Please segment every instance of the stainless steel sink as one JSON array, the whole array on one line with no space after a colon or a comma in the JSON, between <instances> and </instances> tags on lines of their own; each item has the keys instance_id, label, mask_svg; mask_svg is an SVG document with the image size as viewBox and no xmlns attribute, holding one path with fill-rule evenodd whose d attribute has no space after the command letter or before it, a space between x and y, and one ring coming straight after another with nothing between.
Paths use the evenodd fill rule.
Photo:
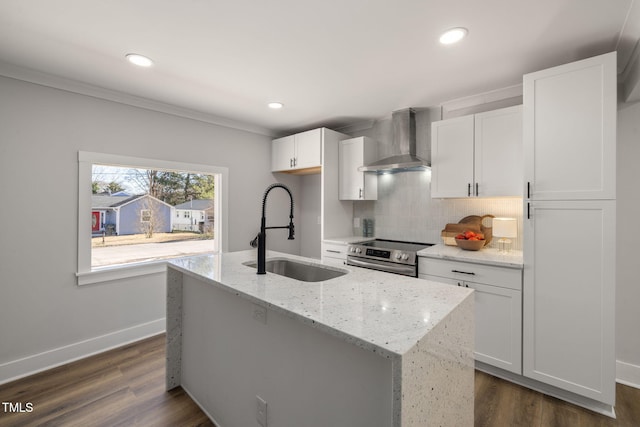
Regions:
<instances>
[{"instance_id":1,"label":"stainless steel sink","mask_svg":"<svg viewBox=\"0 0 640 427\"><path fill-rule=\"evenodd\" d=\"M306 263L284 258L272 258L266 260L266 271L272 273L280 275L304 282L316 282L325 281L345 275L347 271L341 269L315 264ZM245 262L245 266L256 268L256 262Z\"/></svg>"}]
</instances>

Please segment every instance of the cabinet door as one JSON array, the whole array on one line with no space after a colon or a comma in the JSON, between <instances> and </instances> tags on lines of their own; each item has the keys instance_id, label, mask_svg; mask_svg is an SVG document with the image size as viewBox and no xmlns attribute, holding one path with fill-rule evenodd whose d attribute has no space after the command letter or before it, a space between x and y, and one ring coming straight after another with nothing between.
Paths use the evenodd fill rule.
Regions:
<instances>
[{"instance_id":1,"label":"cabinet door","mask_svg":"<svg viewBox=\"0 0 640 427\"><path fill-rule=\"evenodd\" d=\"M465 116L432 123L432 164L431 197L436 198L445 198L468 197L472 195L472 188L474 184L474 116Z\"/></svg>"},{"instance_id":2,"label":"cabinet door","mask_svg":"<svg viewBox=\"0 0 640 427\"><path fill-rule=\"evenodd\" d=\"M295 153L294 169L303 169L313 167L317 167L322 165L322 128L320 128L300 133L295 135L296 155Z\"/></svg>"},{"instance_id":3,"label":"cabinet door","mask_svg":"<svg viewBox=\"0 0 640 427\"><path fill-rule=\"evenodd\" d=\"M523 160L522 149L522 105L476 114L475 118L475 195L481 197L522 197Z\"/></svg>"},{"instance_id":4,"label":"cabinet door","mask_svg":"<svg viewBox=\"0 0 640 427\"><path fill-rule=\"evenodd\" d=\"M475 291L475 359L482 362L522 375L522 296L520 291L469 282L463 282Z\"/></svg>"},{"instance_id":5,"label":"cabinet door","mask_svg":"<svg viewBox=\"0 0 640 427\"><path fill-rule=\"evenodd\" d=\"M295 135L284 137L272 141L272 171L280 171L293 169L293 161L295 154Z\"/></svg>"},{"instance_id":6,"label":"cabinet door","mask_svg":"<svg viewBox=\"0 0 640 427\"><path fill-rule=\"evenodd\" d=\"M362 138L354 138L339 142L339 200L360 200L363 198L364 184L364 173L358 171L358 167L363 166L363 150L364 142Z\"/></svg>"},{"instance_id":7,"label":"cabinet door","mask_svg":"<svg viewBox=\"0 0 640 427\"><path fill-rule=\"evenodd\" d=\"M520 291L475 283L461 280L430 275L420 273L419 278L452 285L473 288L475 292L475 337L474 356L476 360L522 375L522 334L521 330L522 322L522 296Z\"/></svg>"},{"instance_id":8,"label":"cabinet door","mask_svg":"<svg viewBox=\"0 0 640 427\"><path fill-rule=\"evenodd\" d=\"M615 307L615 201L534 201L529 203L529 218L524 220L524 312L523 321L524 375L542 382L612 405L615 397L614 313Z\"/></svg>"},{"instance_id":9,"label":"cabinet door","mask_svg":"<svg viewBox=\"0 0 640 427\"><path fill-rule=\"evenodd\" d=\"M525 192L527 184L531 199L548 200L615 199L616 87L616 58L614 53L607 54L525 75L524 80L524 107L523 118L525 166Z\"/></svg>"}]
</instances>

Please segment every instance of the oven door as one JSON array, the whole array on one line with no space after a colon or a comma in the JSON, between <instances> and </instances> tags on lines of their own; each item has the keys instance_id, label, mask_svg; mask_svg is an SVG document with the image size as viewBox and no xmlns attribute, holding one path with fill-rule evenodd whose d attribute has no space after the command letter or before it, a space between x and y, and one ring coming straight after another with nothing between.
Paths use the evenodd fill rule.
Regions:
<instances>
[{"instance_id":1,"label":"oven door","mask_svg":"<svg viewBox=\"0 0 640 427\"><path fill-rule=\"evenodd\" d=\"M408 276L417 277L417 269L416 265L409 265L371 259L352 256L348 255L346 263L347 265L360 267L378 270L386 272L394 273Z\"/></svg>"}]
</instances>

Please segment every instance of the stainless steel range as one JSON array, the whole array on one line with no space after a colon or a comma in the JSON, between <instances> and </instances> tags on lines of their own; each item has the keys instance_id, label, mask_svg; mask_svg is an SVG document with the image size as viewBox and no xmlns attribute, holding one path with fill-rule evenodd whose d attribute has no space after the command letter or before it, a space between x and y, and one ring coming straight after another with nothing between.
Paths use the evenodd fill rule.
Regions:
<instances>
[{"instance_id":1,"label":"stainless steel range","mask_svg":"<svg viewBox=\"0 0 640 427\"><path fill-rule=\"evenodd\" d=\"M432 244L411 242L406 242L390 240L377 239L373 241L349 245L347 255L347 265L362 267L415 277L418 277L418 271L417 252L422 249L432 246Z\"/></svg>"}]
</instances>

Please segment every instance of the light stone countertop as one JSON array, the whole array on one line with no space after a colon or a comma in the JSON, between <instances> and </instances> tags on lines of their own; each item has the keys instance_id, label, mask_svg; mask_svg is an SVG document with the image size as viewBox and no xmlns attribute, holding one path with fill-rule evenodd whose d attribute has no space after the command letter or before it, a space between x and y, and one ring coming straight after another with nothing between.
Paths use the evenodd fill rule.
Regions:
<instances>
[{"instance_id":1,"label":"light stone countertop","mask_svg":"<svg viewBox=\"0 0 640 427\"><path fill-rule=\"evenodd\" d=\"M347 236L343 237L326 238L322 241L326 243L337 244L342 244L346 245L350 244L359 243L375 240L375 237L351 236Z\"/></svg>"},{"instance_id":2,"label":"light stone countertop","mask_svg":"<svg viewBox=\"0 0 640 427\"><path fill-rule=\"evenodd\" d=\"M442 244L438 244L417 252L417 256L432 258L466 262L504 267L523 269L523 252L514 250L507 253L499 253L496 248L484 248L478 251L472 251L464 250L456 246L451 246Z\"/></svg>"},{"instance_id":3,"label":"light stone countertop","mask_svg":"<svg viewBox=\"0 0 640 427\"><path fill-rule=\"evenodd\" d=\"M255 269L242 264L246 262L255 262L256 253L255 249L237 252L190 257L168 261L170 267L266 307L280 312L363 348L387 357L401 356L409 351L472 293L470 289L451 286L435 282L355 267L329 268L349 271L346 275L323 282L303 282L271 273L256 275ZM320 261L267 250L267 258L287 258L321 265Z\"/></svg>"}]
</instances>

